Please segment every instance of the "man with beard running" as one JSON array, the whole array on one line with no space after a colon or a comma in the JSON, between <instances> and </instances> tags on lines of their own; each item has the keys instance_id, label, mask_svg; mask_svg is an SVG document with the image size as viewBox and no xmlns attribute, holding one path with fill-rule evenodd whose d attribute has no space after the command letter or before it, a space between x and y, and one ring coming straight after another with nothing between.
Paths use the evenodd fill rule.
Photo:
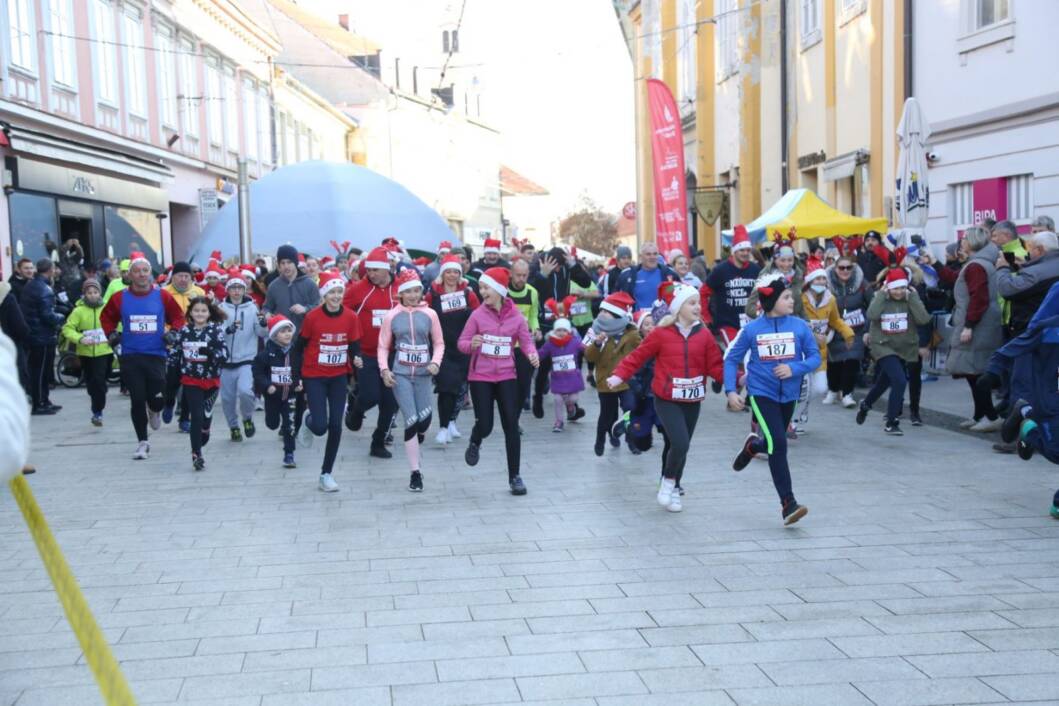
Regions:
<instances>
[{"instance_id":1,"label":"man with beard running","mask_svg":"<svg viewBox=\"0 0 1059 706\"><path fill-rule=\"evenodd\" d=\"M377 359L377 348L380 329L387 314L398 302L397 291L387 250L381 246L373 249L364 261L366 277L346 289L342 304L358 316L361 330L360 355L363 365L357 365L357 395L349 400L345 422L348 429L356 432L362 427L365 413L374 407L379 406L378 424L372 436L370 455L379 458L391 458L392 454L386 447L386 438L397 409L397 403L392 389L383 384Z\"/></svg>"}]
</instances>

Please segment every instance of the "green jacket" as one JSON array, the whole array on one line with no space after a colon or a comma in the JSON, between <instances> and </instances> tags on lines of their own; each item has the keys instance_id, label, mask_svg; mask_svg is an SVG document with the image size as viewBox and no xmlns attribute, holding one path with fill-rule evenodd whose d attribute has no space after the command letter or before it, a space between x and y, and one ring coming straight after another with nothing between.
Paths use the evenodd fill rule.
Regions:
<instances>
[{"instance_id":1,"label":"green jacket","mask_svg":"<svg viewBox=\"0 0 1059 706\"><path fill-rule=\"evenodd\" d=\"M527 283L524 289L517 291L509 287L508 296L513 302L527 321L528 327L531 333L540 329L539 320L539 296L537 290L531 285Z\"/></svg>"},{"instance_id":2,"label":"green jacket","mask_svg":"<svg viewBox=\"0 0 1059 706\"><path fill-rule=\"evenodd\" d=\"M76 355L90 357L98 357L111 354L113 350L106 342L100 320L100 316L103 309L102 303L95 307L88 306L83 299L79 299L73 310L69 315L61 331L63 339L76 347ZM101 343L92 345L84 345L80 343L82 337L89 331L95 332Z\"/></svg>"},{"instance_id":3,"label":"green jacket","mask_svg":"<svg viewBox=\"0 0 1059 706\"><path fill-rule=\"evenodd\" d=\"M585 309L580 313L573 314L570 318L573 325L576 328L592 323L593 319L592 306L593 299L583 296L584 293L593 292L598 292L598 287L594 281L589 287L583 287L572 281L570 283L570 294L578 297L578 301L574 303L573 307Z\"/></svg>"},{"instance_id":4,"label":"green jacket","mask_svg":"<svg viewBox=\"0 0 1059 706\"><path fill-rule=\"evenodd\" d=\"M915 289L909 287L907 299L898 301L889 298L884 291L877 292L869 305L866 315L870 323L870 348L873 359L878 360L889 355L896 355L907 362L914 362L918 357L919 341L917 327L928 324L931 319ZM883 331L888 328L889 333Z\"/></svg>"},{"instance_id":5,"label":"green jacket","mask_svg":"<svg viewBox=\"0 0 1059 706\"><path fill-rule=\"evenodd\" d=\"M104 307L109 301L113 294L126 288L127 286L120 277L109 282L105 292L103 293L102 303Z\"/></svg>"}]
</instances>

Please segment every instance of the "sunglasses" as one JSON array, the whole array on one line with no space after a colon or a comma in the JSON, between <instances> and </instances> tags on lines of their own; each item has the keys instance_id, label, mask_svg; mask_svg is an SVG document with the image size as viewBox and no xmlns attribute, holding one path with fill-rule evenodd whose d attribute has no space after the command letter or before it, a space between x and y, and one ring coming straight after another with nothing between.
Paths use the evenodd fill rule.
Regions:
<instances>
[{"instance_id":1,"label":"sunglasses","mask_svg":"<svg viewBox=\"0 0 1059 706\"><path fill-rule=\"evenodd\" d=\"M840 271L850 271L854 268L851 266L837 266L836 269Z\"/></svg>"}]
</instances>

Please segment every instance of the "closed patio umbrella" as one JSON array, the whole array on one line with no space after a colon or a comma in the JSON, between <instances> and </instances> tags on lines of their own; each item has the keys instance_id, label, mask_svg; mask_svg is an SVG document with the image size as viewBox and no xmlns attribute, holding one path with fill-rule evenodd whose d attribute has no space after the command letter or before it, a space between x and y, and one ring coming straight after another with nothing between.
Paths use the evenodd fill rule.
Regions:
<instances>
[{"instance_id":1,"label":"closed patio umbrella","mask_svg":"<svg viewBox=\"0 0 1059 706\"><path fill-rule=\"evenodd\" d=\"M922 235L928 218L929 202L929 185L927 173L928 168L925 144L930 136L930 128L915 97L910 97L905 102L897 133L900 142L896 179L896 225L905 231L905 242L913 233Z\"/></svg>"}]
</instances>

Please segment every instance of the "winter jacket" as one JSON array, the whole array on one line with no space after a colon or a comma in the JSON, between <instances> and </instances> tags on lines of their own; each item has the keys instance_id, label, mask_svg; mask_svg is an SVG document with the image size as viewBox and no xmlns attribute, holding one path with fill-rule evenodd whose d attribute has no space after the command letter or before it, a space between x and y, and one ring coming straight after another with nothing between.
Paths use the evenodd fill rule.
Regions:
<instances>
[{"instance_id":1,"label":"winter jacket","mask_svg":"<svg viewBox=\"0 0 1059 706\"><path fill-rule=\"evenodd\" d=\"M549 299L554 299L558 302L571 294L570 282L575 282L585 288L592 286L593 282L591 276L580 263L575 261L573 265L562 264L546 277L539 270L531 275L529 282L536 290L541 304ZM551 319L546 315L541 323L543 331L551 330Z\"/></svg>"},{"instance_id":2,"label":"winter jacket","mask_svg":"<svg viewBox=\"0 0 1059 706\"><path fill-rule=\"evenodd\" d=\"M859 265L855 265L851 277L844 283L839 279L833 267L828 272L829 285L834 295L838 312L854 334L851 344L839 336L833 337L828 344L827 359L834 362L841 362L849 360L862 360L864 352L863 334L867 326L866 310L872 297L871 291L866 286L863 272Z\"/></svg>"},{"instance_id":3,"label":"winter jacket","mask_svg":"<svg viewBox=\"0 0 1059 706\"><path fill-rule=\"evenodd\" d=\"M293 393L294 388L300 383L300 371L293 362L294 339L288 347L284 348L270 338L266 343L262 351L257 354L252 363L252 372L255 392L262 395L267 395L268 388L273 385L277 388L275 394L282 400L288 399Z\"/></svg>"},{"instance_id":4,"label":"winter jacket","mask_svg":"<svg viewBox=\"0 0 1059 706\"><path fill-rule=\"evenodd\" d=\"M267 327L261 324L257 305L249 298L245 297L237 306L228 299L218 305L227 317L222 325L224 329L227 353L227 359L222 367L233 368L251 364L258 352L258 341L268 335Z\"/></svg>"},{"instance_id":5,"label":"winter jacket","mask_svg":"<svg viewBox=\"0 0 1059 706\"><path fill-rule=\"evenodd\" d=\"M171 283L163 287L163 290L168 292L180 305L186 314L188 306L191 299L205 296L204 290L195 284L191 284L186 291L181 292Z\"/></svg>"},{"instance_id":6,"label":"winter jacket","mask_svg":"<svg viewBox=\"0 0 1059 706\"><path fill-rule=\"evenodd\" d=\"M642 264L623 270L619 276L616 291L621 291L625 292L636 299L636 283L642 269ZM676 272L664 264L659 264L658 269L660 272L660 281L679 281L680 279ZM640 309L649 308L649 305L645 307L642 302L637 302L636 308Z\"/></svg>"},{"instance_id":7,"label":"winter jacket","mask_svg":"<svg viewBox=\"0 0 1059 706\"><path fill-rule=\"evenodd\" d=\"M468 380L473 381L498 382L516 378L515 347L516 342L527 357L534 355L537 351L525 319L510 299L504 299L499 310L485 305L478 307L471 315L458 340L458 347L460 351L471 356L470 370ZM484 336L482 345L472 351L471 340L476 335Z\"/></svg>"},{"instance_id":8,"label":"winter jacket","mask_svg":"<svg viewBox=\"0 0 1059 706\"><path fill-rule=\"evenodd\" d=\"M28 335L28 329L18 300L9 282L0 282L0 330L11 339L19 350L25 346Z\"/></svg>"},{"instance_id":9,"label":"winter jacket","mask_svg":"<svg viewBox=\"0 0 1059 706\"><path fill-rule=\"evenodd\" d=\"M122 278L119 277L109 282L103 295L102 300L105 307L108 304L110 300L117 292L122 291L127 288L127 285Z\"/></svg>"},{"instance_id":10,"label":"winter jacket","mask_svg":"<svg viewBox=\"0 0 1059 706\"><path fill-rule=\"evenodd\" d=\"M91 306L83 299L79 299L64 325L61 332L64 340L75 346L76 354L80 356L91 357L99 357L112 354L112 350L106 340L106 335L103 330L101 318L103 307L101 298L95 306ZM87 335L93 342L87 345L81 345L81 339Z\"/></svg>"},{"instance_id":11,"label":"winter jacket","mask_svg":"<svg viewBox=\"0 0 1059 706\"><path fill-rule=\"evenodd\" d=\"M1052 316L1041 320L997 350L990 359L987 370L1000 378L1005 378L1010 374L1011 399L1023 399L1032 406L1035 421L1044 418L1053 420L1059 416L1059 391L1056 384L1056 372L1059 368L1059 316Z\"/></svg>"},{"instance_id":12,"label":"winter jacket","mask_svg":"<svg viewBox=\"0 0 1059 706\"><path fill-rule=\"evenodd\" d=\"M866 313L870 328L870 346L873 359L878 360L886 356L895 355L908 362L914 362L918 358L919 338L917 327L929 323L931 319L915 289L909 287L906 300L893 300L883 291L876 293Z\"/></svg>"},{"instance_id":13,"label":"winter jacket","mask_svg":"<svg viewBox=\"0 0 1059 706\"><path fill-rule=\"evenodd\" d=\"M190 322L178 332L174 350L180 361L181 384L211 389L219 386L220 370L227 358L227 351L222 325L210 322L199 330Z\"/></svg>"},{"instance_id":14,"label":"winter jacket","mask_svg":"<svg viewBox=\"0 0 1059 706\"><path fill-rule=\"evenodd\" d=\"M1000 251L995 244L991 243L971 255L961 270L954 289L956 303L951 318L952 334L949 353L946 362L946 371L953 375L975 375L983 373L990 357L1003 343L1001 316L997 288L997 277L995 264ZM977 286L978 291L973 292L967 281L970 272L980 268L984 273L984 277L979 273L975 276L982 280ZM960 342L960 335L964 327L972 328L973 332L971 341L965 344ZM975 300L981 301L983 310L979 311Z\"/></svg>"},{"instance_id":15,"label":"winter jacket","mask_svg":"<svg viewBox=\"0 0 1059 706\"><path fill-rule=\"evenodd\" d=\"M620 392L629 388L628 384L624 382L616 387L612 388L607 385L606 380L613 372L617 365L641 343L641 337L639 331L635 325L628 325L619 340L609 336L605 342L600 344L598 339L586 345L584 357L595 366L594 373L598 391L602 393L611 392Z\"/></svg>"},{"instance_id":16,"label":"winter jacket","mask_svg":"<svg viewBox=\"0 0 1059 706\"><path fill-rule=\"evenodd\" d=\"M886 265L873 251L865 249L858 257L857 263L863 274L867 282L875 282L879 274L886 269Z\"/></svg>"},{"instance_id":17,"label":"winter jacket","mask_svg":"<svg viewBox=\"0 0 1059 706\"><path fill-rule=\"evenodd\" d=\"M854 335L854 331L845 321L838 309L834 295L829 290L824 292L821 298L818 302L814 300L815 293L808 290L802 294L802 299L805 317L813 331L814 335L822 335L826 339L822 342L818 341L821 359L819 370L826 370L828 357L828 343L835 338L842 338L847 346L852 345Z\"/></svg>"},{"instance_id":18,"label":"winter jacket","mask_svg":"<svg viewBox=\"0 0 1059 706\"><path fill-rule=\"evenodd\" d=\"M1017 335L1025 330L1052 285L1059 280L1059 251L1051 251L1015 270L1009 267L998 268L997 281L997 290L1000 296L1006 298L1010 311L1008 322L1010 334Z\"/></svg>"},{"instance_id":19,"label":"winter jacket","mask_svg":"<svg viewBox=\"0 0 1059 706\"><path fill-rule=\"evenodd\" d=\"M552 393L557 394L570 394L579 392L585 389L585 384L581 372L580 357L585 349L583 342L576 331L572 331L570 336L562 343L558 343L552 335L547 336L545 341L538 351L541 358L550 357L552 361L552 367L549 380Z\"/></svg>"},{"instance_id":20,"label":"winter jacket","mask_svg":"<svg viewBox=\"0 0 1059 706\"><path fill-rule=\"evenodd\" d=\"M299 272L293 281L288 281L284 276L278 276L269 284L263 309L268 315L281 314L289 318L296 327L296 333L300 330L305 314L298 315L291 312L291 306L299 304L309 310L320 304L320 295L316 284L307 276Z\"/></svg>"},{"instance_id":21,"label":"winter jacket","mask_svg":"<svg viewBox=\"0 0 1059 706\"><path fill-rule=\"evenodd\" d=\"M53 289L42 276L38 274L26 285L21 298L21 307L29 332L27 346L53 346L57 344L58 338L58 328L63 322L63 317L55 312L55 295Z\"/></svg>"},{"instance_id":22,"label":"winter jacket","mask_svg":"<svg viewBox=\"0 0 1059 706\"><path fill-rule=\"evenodd\" d=\"M440 367L445 351L444 336L437 313L424 302L415 307L397 305L385 317L379 334L377 357L380 371L392 370L395 375L415 376L430 376L427 366L431 363Z\"/></svg>"},{"instance_id":23,"label":"winter jacket","mask_svg":"<svg viewBox=\"0 0 1059 706\"><path fill-rule=\"evenodd\" d=\"M399 302L396 283L392 277L388 286L376 287L366 277L346 288L343 300L343 306L351 310L358 316L361 334L360 345L363 356L376 357L379 334L384 318Z\"/></svg>"},{"instance_id":24,"label":"winter jacket","mask_svg":"<svg viewBox=\"0 0 1059 706\"><path fill-rule=\"evenodd\" d=\"M4 444L4 452L0 454L0 481L6 482L16 475L25 465L30 448L30 416L25 394L19 380L19 367L17 363L17 351L13 342L0 332L0 437Z\"/></svg>"},{"instance_id":25,"label":"winter jacket","mask_svg":"<svg viewBox=\"0 0 1059 706\"><path fill-rule=\"evenodd\" d=\"M655 359L655 370L651 388L656 397L669 401L688 402L700 402L705 396L705 377L710 377L720 382L724 375L722 354L712 334L702 322L696 322L687 334L682 333L677 323L656 327L641 344L619 363L613 374L627 382L633 374L650 359Z\"/></svg>"},{"instance_id":26,"label":"winter jacket","mask_svg":"<svg viewBox=\"0 0 1059 706\"><path fill-rule=\"evenodd\" d=\"M21 302L21 297L26 285L31 281L23 277L19 273L14 273L9 277L8 282L10 286L12 294L17 302Z\"/></svg>"},{"instance_id":27,"label":"winter jacket","mask_svg":"<svg viewBox=\"0 0 1059 706\"><path fill-rule=\"evenodd\" d=\"M437 313L442 329L446 355L459 354L457 340L471 314L480 304L477 296L466 281L462 281L460 287L454 292L446 293L443 284L436 283L426 293L425 300L430 307Z\"/></svg>"},{"instance_id":28,"label":"winter jacket","mask_svg":"<svg viewBox=\"0 0 1059 706\"><path fill-rule=\"evenodd\" d=\"M749 297L760 271L760 266L751 259L744 268L730 258L715 267L709 274L700 290L700 298L703 306L704 318L717 329L723 327L738 330L747 318L746 309Z\"/></svg>"},{"instance_id":29,"label":"winter jacket","mask_svg":"<svg viewBox=\"0 0 1059 706\"><path fill-rule=\"evenodd\" d=\"M726 352L724 360L724 387L726 392L735 392L739 370L746 353L750 352L746 376L748 391L751 396L767 398L782 403L797 401L800 393L802 377L818 368L821 361L820 349L809 325L801 317L792 316L772 317L764 315L750 322L741 330ZM780 363L790 366L792 376L783 380L776 377L773 371Z\"/></svg>"},{"instance_id":30,"label":"winter jacket","mask_svg":"<svg viewBox=\"0 0 1059 706\"><path fill-rule=\"evenodd\" d=\"M794 294L794 315L800 318L804 318L804 308L801 297L796 295L803 291L803 272L797 261L791 272L786 274L787 284ZM747 302L745 312L748 317L755 318L760 315L758 300L759 296L756 287L752 287ZM759 279L776 272L780 272L774 263L771 263L759 273Z\"/></svg>"}]
</instances>

